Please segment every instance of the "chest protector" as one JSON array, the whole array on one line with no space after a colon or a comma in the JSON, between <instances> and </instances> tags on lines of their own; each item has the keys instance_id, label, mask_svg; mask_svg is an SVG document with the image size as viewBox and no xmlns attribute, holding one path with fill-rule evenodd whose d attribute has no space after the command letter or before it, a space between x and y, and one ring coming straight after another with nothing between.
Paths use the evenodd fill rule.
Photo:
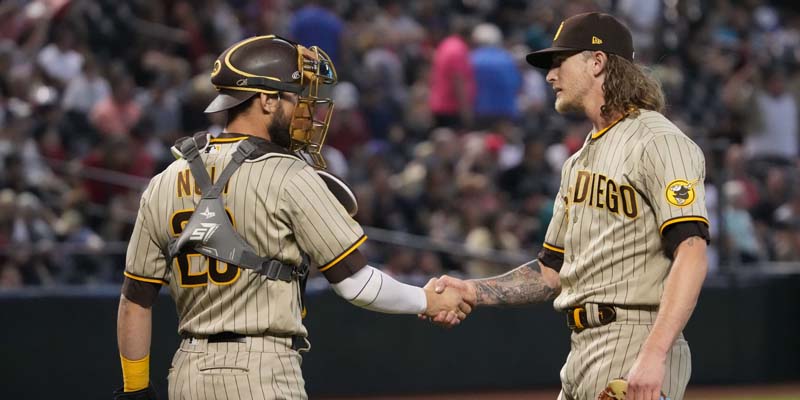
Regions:
<instances>
[{"instance_id":1,"label":"chest protector","mask_svg":"<svg viewBox=\"0 0 800 400\"><path fill-rule=\"evenodd\" d=\"M187 249L238 267L255 271L269 279L290 282L298 278L302 289L305 285L309 264L307 256L303 255L303 261L300 266L289 265L275 259L259 256L251 245L244 240L235 230L227 214L220 196L224 187L232 175L246 159L257 151L261 151L249 138L240 142L230 161L223 170L215 184L213 184L199 153L206 145L207 137L204 132L182 140L175 144L188 163L193 176L202 193L201 198L180 236L170 241L167 255L170 261L181 251Z\"/></svg>"}]
</instances>

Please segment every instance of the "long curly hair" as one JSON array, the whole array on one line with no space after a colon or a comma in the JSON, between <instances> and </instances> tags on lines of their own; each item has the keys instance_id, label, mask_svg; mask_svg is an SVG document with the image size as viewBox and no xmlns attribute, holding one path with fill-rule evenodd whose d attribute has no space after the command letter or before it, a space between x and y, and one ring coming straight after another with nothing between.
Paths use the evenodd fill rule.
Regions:
<instances>
[{"instance_id":1,"label":"long curly hair","mask_svg":"<svg viewBox=\"0 0 800 400\"><path fill-rule=\"evenodd\" d=\"M605 119L620 114L628 114L637 115L641 109L663 112L665 105L665 97L660 82L652 76L650 70L613 54L608 54L608 59L605 69L605 79L602 87L605 103L600 110Z\"/></svg>"}]
</instances>

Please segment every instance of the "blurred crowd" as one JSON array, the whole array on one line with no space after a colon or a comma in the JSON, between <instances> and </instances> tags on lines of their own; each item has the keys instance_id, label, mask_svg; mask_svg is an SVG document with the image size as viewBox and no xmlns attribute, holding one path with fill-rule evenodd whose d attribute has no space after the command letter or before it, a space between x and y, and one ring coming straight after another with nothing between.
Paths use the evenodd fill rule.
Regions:
<instances>
[{"instance_id":1,"label":"blurred crowd","mask_svg":"<svg viewBox=\"0 0 800 400\"><path fill-rule=\"evenodd\" d=\"M204 130L218 133L225 121L201 112L215 94L208 77L215 57L233 42L248 36L272 33L325 49L336 64L341 83L327 93L337 103L324 151L332 172L347 179L360 199L357 220L366 226L423 236L431 243L457 243L478 254L496 249L535 257L550 219L562 162L581 146L591 127L585 120L553 111L553 94L541 71L524 64L526 52L548 46L562 18L584 11L607 11L623 19L634 32L637 61L649 65L668 95L668 116L705 150L707 163L706 191L714 241L710 252L714 269L772 261L800 262L800 212L798 104L800 97L800 15L789 1L741 0L586 0L568 1L542 0L339 0L335 1L239 0L7 0L0 3L0 199L0 287L120 282L125 249L144 184L173 160L168 149L177 138ZM371 261L395 276L415 281L444 271L480 277L505 271L514 265L371 241L364 246Z\"/></svg>"}]
</instances>

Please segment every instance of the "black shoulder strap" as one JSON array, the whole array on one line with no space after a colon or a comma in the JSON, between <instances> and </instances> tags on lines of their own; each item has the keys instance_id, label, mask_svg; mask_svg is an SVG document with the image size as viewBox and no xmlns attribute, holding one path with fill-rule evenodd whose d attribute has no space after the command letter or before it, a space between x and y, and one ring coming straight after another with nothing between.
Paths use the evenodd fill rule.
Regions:
<instances>
[{"instance_id":1,"label":"black shoulder strap","mask_svg":"<svg viewBox=\"0 0 800 400\"><path fill-rule=\"evenodd\" d=\"M207 191L206 191L201 188L203 194L203 198L214 198L218 197L232 175L253 152L255 151L256 147L248 138L240 142L230 161L226 166L215 184ZM195 175L194 170L192 170L192 174Z\"/></svg>"},{"instance_id":2,"label":"black shoulder strap","mask_svg":"<svg viewBox=\"0 0 800 400\"><path fill-rule=\"evenodd\" d=\"M208 174L200 156L200 149L205 147L207 139L206 134L201 132L195 135L191 138L186 138L179 143L179 149L182 154L184 159L188 162L193 177L196 183L199 187L202 193L207 193L211 190L212 184L211 179Z\"/></svg>"},{"instance_id":3,"label":"black shoulder strap","mask_svg":"<svg viewBox=\"0 0 800 400\"><path fill-rule=\"evenodd\" d=\"M190 246L197 252L241 268L252 269L272 280L291 281L296 278L304 285L308 270L308 264L305 260L300 266L287 265L277 260L258 256L255 251L235 230L227 217L220 195L229 178L258 147L249 138L240 142L230 161L224 169L216 183L212 183L200 156L200 150L206 146L207 135L200 133L191 138L183 139L175 144L189 164L193 176L203 195L195 209L201 211L193 213L180 236L170 241L168 248L168 256L171 260L184 246Z\"/></svg>"}]
</instances>

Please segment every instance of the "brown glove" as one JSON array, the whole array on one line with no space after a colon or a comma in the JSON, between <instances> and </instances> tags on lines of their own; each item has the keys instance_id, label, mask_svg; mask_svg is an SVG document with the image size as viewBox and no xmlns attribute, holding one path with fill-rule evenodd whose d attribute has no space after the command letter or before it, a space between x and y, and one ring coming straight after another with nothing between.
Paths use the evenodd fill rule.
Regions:
<instances>
[{"instance_id":1,"label":"brown glove","mask_svg":"<svg viewBox=\"0 0 800 400\"><path fill-rule=\"evenodd\" d=\"M598 396L598 400L626 400L627 385L627 381L623 379L614 379L609 382L607 386ZM670 400L662 391L660 398L660 400Z\"/></svg>"},{"instance_id":2,"label":"brown glove","mask_svg":"<svg viewBox=\"0 0 800 400\"><path fill-rule=\"evenodd\" d=\"M626 399L627 383L624 379L614 379L609 382L607 386L598 396L598 400L622 400Z\"/></svg>"}]
</instances>

